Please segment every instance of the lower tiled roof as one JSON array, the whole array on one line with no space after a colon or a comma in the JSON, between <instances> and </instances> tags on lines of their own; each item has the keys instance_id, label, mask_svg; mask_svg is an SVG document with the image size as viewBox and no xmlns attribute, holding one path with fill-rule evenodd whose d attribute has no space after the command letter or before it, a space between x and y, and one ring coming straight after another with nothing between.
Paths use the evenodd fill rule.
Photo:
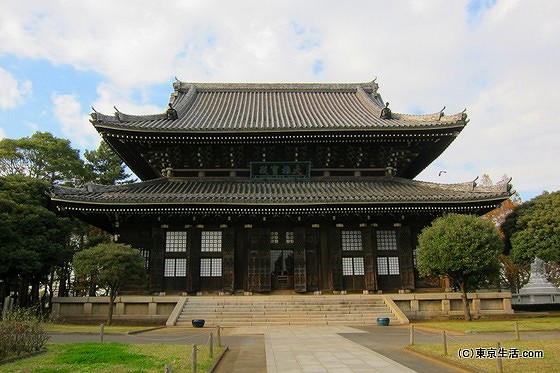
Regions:
<instances>
[{"instance_id":1,"label":"lower tiled roof","mask_svg":"<svg viewBox=\"0 0 560 373\"><path fill-rule=\"evenodd\" d=\"M418 181L394 177L362 178L321 178L306 180L254 180L227 178L179 178L159 179L127 185L113 186L88 185L84 188L72 188L55 186L50 196L54 203L72 204L136 206L151 205L215 205L241 206L245 205L260 206L289 205L297 206L316 205L341 205L358 204L363 205L404 204L436 204L449 203L456 204L478 202L500 202L510 196L508 186L478 187L474 183L452 184L441 184Z\"/></svg>"}]
</instances>

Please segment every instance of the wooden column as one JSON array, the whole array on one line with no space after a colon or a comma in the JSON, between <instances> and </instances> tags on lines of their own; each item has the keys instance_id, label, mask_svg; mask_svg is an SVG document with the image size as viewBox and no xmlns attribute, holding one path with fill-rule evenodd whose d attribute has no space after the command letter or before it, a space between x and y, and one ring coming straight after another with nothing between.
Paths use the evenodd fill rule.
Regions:
<instances>
[{"instance_id":1,"label":"wooden column","mask_svg":"<svg viewBox=\"0 0 560 373\"><path fill-rule=\"evenodd\" d=\"M187 238L187 281L186 288L188 292L195 292L199 290L200 286L200 256L201 236L200 229L196 229L192 227L188 229Z\"/></svg>"},{"instance_id":2,"label":"wooden column","mask_svg":"<svg viewBox=\"0 0 560 373\"><path fill-rule=\"evenodd\" d=\"M342 266L341 229L333 227L331 227L329 233L329 252L331 257L332 277L332 290L338 291L343 290L343 273Z\"/></svg>"},{"instance_id":3,"label":"wooden column","mask_svg":"<svg viewBox=\"0 0 560 373\"><path fill-rule=\"evenodd\" d=\"M370 291L377 291L376 268L375 261L376 261L374 253L373 234L372 230L370 227L362 229L363 249L364 263L365 277L364 275L365 285L366 289Z\"/></svg>"},{"instance_id":4,"label":"wooden column","mask_svg":"<svg viewBox=\"0 0 560 373\"><path fill-rule=\"evenodd\" d=\"M158 293L163 291L164 281L163 275L164 271L164 261L163 257L164 251L164 234L160 228L152 228L152 243L150 251L150 256L149 271L150 283L149 288L151 293Z\"/></svg>"},{"instance_id":5,"label":"wooden column","mask_svg":"<svg viewBox=\"0 0 560 373\"><path fill-rule=\"evenodd\" d=\"M306 274L305 237L305 228L295 228L294 231L294 291L299 292L306 292L307 279Z\"/></svg>"},{"instance_id":6,"label":"wooden column","mask_svg":"<svg viewBox=\"0 0 560 373\"><path fill-rule=\"evenodd\" d=\"M412 242L410 230L410 227L401 227L398 232L399 257L401 280L403 289L411 290L415 288L414 273L414 268L412 250Z\"/></svg>"},{"instance_id":7,"label":"wooden column","mask_svg":"<svg viewBox=\"0 0 560 373\"><path fill-rule=\"evenodd\" d=\"M318 252L319 249L318 244L318 239L319 233L318 229L314 228L307 228L306 231L305 256L306 256L306 268L307 286L306 284L307 291L315 291L319 290L319 285Z\"/></svg>"},{"instance_id":8,"label":"wooden column","mask_svg":"<svg viewBox=\"0 0 560 373\"><path fill-rule=\"evenodd\" d=\"M222 261L223 291L228 292L233 292L234 288L234 268L235 262L234 258L235 244L235 233L233 228L227 228L222 231L222 251L223 257Z\"/></svg>"}]
</instances>

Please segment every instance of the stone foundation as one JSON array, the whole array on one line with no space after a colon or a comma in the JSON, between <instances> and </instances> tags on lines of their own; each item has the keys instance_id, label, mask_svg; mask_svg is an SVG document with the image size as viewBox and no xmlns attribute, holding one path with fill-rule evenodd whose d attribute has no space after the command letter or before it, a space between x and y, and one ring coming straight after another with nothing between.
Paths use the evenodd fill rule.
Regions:
<instances>
[{"instance_id":1,"label":"stone foundation","mask_svg":"<svg viewBox=\"0 0 560 373\"><path fill-rule=\"evenodd\" d=\"M460 318L464 315L462 302L460 293L407 293L403 294L384 294L383 297L389 298L402 312L405 316L412 320L439 318ZM122 296L116 298L113 320L122 323L140 323L165 325L179 301L187 298L176 296ZM56 320L74 322L102 322L106 320L109 301L109 297L58 297L53 299L53 306L52 315ZM471 306L471 313L474 318L484 316L513 314L511 292L490 292L488 293L471 293L467 295ZM379 296L372 293L372 297Z\"/></svg>"}]
</instances>

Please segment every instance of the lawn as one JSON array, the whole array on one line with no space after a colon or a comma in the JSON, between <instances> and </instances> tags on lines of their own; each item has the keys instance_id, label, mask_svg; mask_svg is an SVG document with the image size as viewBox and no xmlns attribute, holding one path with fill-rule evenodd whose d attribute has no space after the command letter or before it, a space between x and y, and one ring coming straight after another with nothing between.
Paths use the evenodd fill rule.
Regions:
<instances>
[{"instance_id":1,"label":"lawn","mask_svg":"<svg viewBox=\"0 0 560 373\"><path fill-rule=\"evenodd\" d=\"M534 331L560 331L560 317L535 317L533 318L525 318L501 320L491 320L485 319L468 322L460 320L415 322L415 327L466 333L503 332L511 332L511 340L501 342L505 354L502 360L503 371L508 373L515 372L550 372L557 371L560 364L560 332L557 340L523 340L523 332ZM488 372L498 372L498 362L490 355L497 351L497 345L492 342L471 342L467 343L448 343L447 355L443 357L442 344L416 344L408 348L429 354L464 365ZM524 351L538 354L542 351L544 357L522 358ZM515 323L518 324L521 335L521 341L514 340Z\"/></svg>"},{"instance_id":2,"label":"lawn","mask_svg":"<svg viewBox=\"0 0 560 373\"><path fill-rule=\"evenodd\" d=\"M502 320L491 320L487 319L477 320L469 322L460 320L415 322L414 325L418 327L423 327L449 331L469 333L484 332L513 332L515 329L515 322L517 322L520 331L543 331L560 330L560 317L540 317L536 318L526 318Z\"/></svg>"},{"instance_id":3,"label":"lawn","mask_svg":"<svg viewBox=\"0 0 560 373\"><path fill-rule=\"evenodd\" d=\"M100 333L100 325L67 324L51 323L45 323L44 327L48 332L63 333L92 333L96 334ZM139 326L117 325L104 325L104 333L124 333L137 331L149 329L154 326Z\"/></svg>"},{"instance_id":4,"label":"lawn","mask_svg":"<svg viewBox=\"0 0 560 373\"><path fill-rule=\"evenodd\" d=\"M35 372L39 373L62 372L112 372L163 372L166 365L170 363L174 372L191 372L192 363L191 354L193 345L133 344L107 343L90 343L52 344L48 343L46 353L0 366L0 372ZM197 371L207 371L221 351L218 347L214 347L214 359L210 359L207 346L198 346L198 360Z\"/></svg>"},{"instance_id":5,"label":"lawn","mask_svg":"<svg viewBox=\"0 0 560 373\"><path fill-rule=\"evenodd\" d=\"M504 348L505 358L502 359L503 372L511 373L544 372L557 372L560 365L560 340L543 340L517 341L503 341L500 346ZM408 348L433 355L481 370L485 372L498 372L498 367L496 359L487 357L493 350L497 352L496 343L480 342L473 343L449 343L447 349L448 353L447 356L443 356L441 344L435 344L415 345ZM531 358L520 358L524 351L542 351L545 357ZM477 351L481 354L477 359L476 355ZM461 348L463 358L459 357Z\"/></svg>"}]
</instances>

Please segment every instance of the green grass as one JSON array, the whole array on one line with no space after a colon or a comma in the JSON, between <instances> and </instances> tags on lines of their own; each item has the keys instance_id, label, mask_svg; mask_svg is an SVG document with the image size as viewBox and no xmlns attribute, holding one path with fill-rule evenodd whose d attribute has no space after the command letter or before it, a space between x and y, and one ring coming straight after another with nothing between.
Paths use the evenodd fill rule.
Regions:
<instances>
[{"instance_id":1,"label":"green grass","mask_svg":"<svg viewBox=\"0 0 560 373\"><path fill-rule=\"evenodd\" d=\"M171 364L174 372L190 372L192 364L191 359L192 345L136 344L104 343L74 343L70 344L47 344L47 352L43 354L0 366L0 372L33 372L40 373L63 372L133 372L137 373L144 372L162 372L167 364ZM209 358L208 346L198 346L198 371L206 371L213 365L213 359ZM219 355L221 349L214 347L214 359Z\"/></svg>"},{"instance_id":2,"label":"green grass","mask_svg":"<svg viewBox=\"0 0 560 373\"><path fill-rule=\"evenodd\" d=\"M501 320L490 320L486 319L473 321L469 322L460 320L416 322L414 324L419 327L433 328L434 329L467 333L478 332L513 332L515 329L515 322L518 323L520 331L541 331L560 330L560 317L541 317L537 318L528 318Z\"/></svg>"},{"instance_id":3,"label":"green grass","mask_svg":"<svg viewBox=\"0 0 560 373\"><path fill-rule=\"evenodd\" d=\"M507 352L511 348L517 349L519 352L533 350L531 351L541 350L545 353L543 358L506 358L502 359L503 372L512 373L541 372L557 372L560 365L560 340L523 340L519 341L505 341L500 344ZM409 348L481 370L485 372L498 372L498 368L496 359L471 357L467 358L459 358L459 349L468 349L473 352L477 348L482 348L487 349L496 347L496 343L480 342L472 343L449 343L447 349L448 354L443 357L442 344L429 344L415 345Z\"/></svg>"},{"instance_id":4,"label":"green grass","mask_svg":"<svg viewBox=\"0 0 560 373\"><path fill-rule=\"evenodd\" d=\"M70 324L46 323L44 325L45 329L49 332L68 333L100 333L100 325L92 325ZM104 333L124 333L143 330L148 329L154 326L139 326L117 325L104 325Z\"/></svg>"}]
</instances>

